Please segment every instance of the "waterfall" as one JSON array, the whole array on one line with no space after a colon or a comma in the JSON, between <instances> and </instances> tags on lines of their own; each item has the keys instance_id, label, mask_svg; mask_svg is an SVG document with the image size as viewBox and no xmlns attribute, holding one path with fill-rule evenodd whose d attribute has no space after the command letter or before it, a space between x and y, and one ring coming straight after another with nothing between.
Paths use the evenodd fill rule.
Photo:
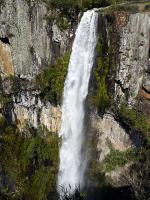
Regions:
<instances>
[{"instance_id":1,"label":"waterfall","mask_svg":"<svg viewBox=\"0 0 150 200\"><path fill-rule=\"evenodd\" d=\"M94 53L96 45L97 39L97 31L98 15L94 10L90 10L85 12L77 29L75 39L73 44L72 51L68 68L68 72L64 88L64 92L62 110L62 120L61 129L59 134L62 139L62 142L60 150L60 163L58 177L58 187L60 186L70 191L72 194L76 187L83 187L83 181L84 173L86 165L86 159L84 155L84 116L85 114L84 105L88 92L88 87L90 75L94 60Z\"/></svg>"}]
</instances>

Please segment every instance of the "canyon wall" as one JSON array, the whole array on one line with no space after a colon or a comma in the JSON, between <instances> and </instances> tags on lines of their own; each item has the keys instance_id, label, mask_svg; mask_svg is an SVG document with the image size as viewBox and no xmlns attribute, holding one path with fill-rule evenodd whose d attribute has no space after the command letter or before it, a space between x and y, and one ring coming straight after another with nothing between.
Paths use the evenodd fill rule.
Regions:
<instances>
[{"instance_id":1,"label":"canyon wall","mask_svg":"<svg viewBox=\"0 0 150 200\"><path fill-rule=\"evenodd\" d=\"M9 0L9 1L1 3L0 16L0 65L2 82L1 83L1 93L6 94L12 97L12 103L11 108L9 111L11 117L13 121L17 121L20 128L27 122L35 128L39 125L43 125L47 127L50 132L58 132L60 124L60 107L53 107L50 102L45 103L41 102L39 95L40 91L35 89L36 85L35 78L44 68L53 64L57 58L63 56L66 51L69 51L74 35L75 26L70 25L67 30L61 31L55 23L55 22L49 19L49 15L51 11L47 10L47 5L41 1L34 1L18 0L20 1ZM17 94L12 91L12 81L10 81L11 77L17 77L21 82L25 80L26 82L24 87L20 89L18 85L17 86L19 90Z\"/></svg>"},{"instance_id":2,"label":"canyon wall","mask_svg":"<svg viewBox=\"0 0 150 200\"><path fill-rule=\"evenodd\" d=\"M58 133L60 127L61 115L61 110L60 105L55 105L48 101L44 103L40 97L40 91L36 87L36 76L44 69L48 66L52 66L58 58L63 56L66 52L70 50L78 21L77 17L74 24L70 23L67 29L62 31L53 20L49 18L50 11L45 3L38 1L16 0L9 0L1 3L0 8L0 63L1 75L0 88L1 98L0 102L1 114L6 116L10 122L16 122L20 130L23 130L27 123L35 128L39 126L43 126L53 133ZM108 83L111 95L111 105L109 109L102 114L98 109L92 106L88 107L87 115L91 122L89 129L91 133L96 132L97 141L98 159L101 162L111 150L107 144L108 138L115 149L122 151L135 146L140 146L142 142L136 131L130 130L125 127L120 119L114 111L113 107L118 108L122 103L126 103L129 108L133 108L135 104L138 105L138 110L146 115L148 122L150 119L150 31L150 12L139 9L135 11L120 11L112 12L113 22L112 31L107 24L111 23L107 13L99 11L99 20L104 19L105 38L103 38L109 47L112 41L116 42L116 47L115 51L117 59L115 61L115 70L110 71ZM3 96L10 98L10 102L4 108L4 100ZM114 30L116 38L111 35ZM15 86L17 93L11 88ZM95 87L91 81L91 88ZM101 32L101 27L98 28Z\"/></svg>"}]
</instances>

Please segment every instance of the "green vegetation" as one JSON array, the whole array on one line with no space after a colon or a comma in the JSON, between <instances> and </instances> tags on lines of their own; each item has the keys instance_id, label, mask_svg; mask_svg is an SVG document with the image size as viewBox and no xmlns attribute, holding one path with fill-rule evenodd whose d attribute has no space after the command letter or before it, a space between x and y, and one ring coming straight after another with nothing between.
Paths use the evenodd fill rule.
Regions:
<instances>
[{"instance_id":1,"label":"green vegetation","mask_svg":"<svg viewBox=\"0 0 150 200\"><path fill-rule=\"evenodd\" d=\"M92 162L90 164L88 171L88 178L92 186L98 187L102 187L107 185L105 177L105 174L102 170L102 165L98 162L100 161L97 161L93 159L92 158Z\"/></svg>"},{"instance_id":2,"label":"green vegetation","mask_svg":"<svg viewBox=\"0 0 150 200\"><path fill-rule=\"evenodd\" d=\"M94 76L95 74L96 84L97 86L96 93L92 98L92 104L99 108L100 110L100 111L104 112L105 110L105 109L109 108L110 104L110 97L108 93L107 82L107 78L109 67L109 57L107 55L103 57L102 54L99 58L98 56L98 65L96 69L95 67Z\"/></svg>"},{"instance_id":3,"label":"green vegetation","mask_svg":"<svg viewBox=\"0 0 150 200\"><path fill-rule=\"evenodd\" d=\"M4 94L0 94L0 101L1 107L5 108L6 106L12 102L12 99L10 95Z\"/></svg>"},{"instance_id":4,"label":"green vegetation","mask_svg":"<svg viewBox=\"0 0 150 200\"><path fill-rule=\"evenodd\" d=\"M110 171L114 170L117 166L123 166L131 161L136 161L145 163L147 160L148 159L150 150L149 149L150 145L149 144L150 140L149 137L150 129L150 125L147 121L145 116L143 113L139 113L136 109L130 109L124 104L122 104L119 109L118 113L120 120L133 130L137 132L143 136L145 143L143 147L137 148L131 148L123 152L116 150L110 145L110 152L104 161L104 167L105 171Z\"/></svg>"},{"instance_id":5,"label":"green vegetation","mask_svg":"<svg viewBox=\"0 0 150 200\"><path fill-rule=\"evenodd\" d=\"M30 138L25 137L22 132L21 134L16 127L11 125L8 125L5 119L1 117L0 122L1 129L3 129L3 137L1 138L0 155L0 164L1 170L6 177L8 178L9 182L13 184L15 189L12 191L10 191L10 186L6 184L5 188L1 191L1 195L11 199L22 199L29 200L27 199L38 200L47 200L48 196L51 195L51 199L53 199L56 193L55 189L56 185L58 166L58 137L50 134L46 138L42 137L42 131L40 137L36 130L29 130L31 134Z\"/></svg>"},{"instance_id":6,"label":"green vegetation","mask_svg":"<svg viewBox=\"0 0 150 200\"><path fill-rule=\"evenodd\" d=\"M89 153L91 156L90 162L88 164L87 177L88 187L95 187L102 188L102 187L107 185L105 178L105 174L102 170L102 166L99 162L98 160L99 158L99 153L100 153L97 148L97 144L99 139L99 135L95 132L93 136L93 134L89 137L91 138L87 138L87 146Z\"/></svg>"},{"instance_id":7,"label":"green vegetation","mask_svg":"<svg viewBox=\"0 0 150 200\"><path fill-rule=\"evenodd\" d=\"M105 28L105 22L102 21L102 24L100 24L101 29L97 45L97 64L94 70L95 87L93 87L97 89L95 90L93 95L90 98L90 103L98 108L98 110L100 113L104 113L110 107L111 103L111 92L113 85L112 74L115 74L115 59L114 55L115 55L114 51L115 47L114 49L113 39L111 38L109 42L110 42L109 46L108 47L107 39L106 35L107 35ZM109 35L113 36L112 22L111 21L109 25L108 23L109 31ZM110 21L114 19L111 19L111 16L108 16Z\"/></svg>"},{"instance_id":8,"label":"green vegetation","mask_svg":"<svg viewBox=\"0 0 150 200\"><path fill-rule=\"evenodd\" d=\"M79 13L89 9L96 8L105 7L111 5L112 5L112 7L107 9L108 13L109 11L111 12L115 10L124 11L128 10L129 11L134 11L138 9L140 10L140 5L134 5L134 2L140 2L140 0L132 0L128 1L124 0L38 0L32 2L33 1L29 0L24 0L27 2L31 9L32 9L33 3L34 5L36 1L38 2L43 1L46 3L48 11L50 11L45 17L45 19L49 20L56 23L60 29L62 31L68 28L68 27L71 23L76 21ZM142 4L142 7L145 3L145 9L149 10L149 2L147 1L147 2ZM118 5L118 4L126 3L123 5ZM31 1L32 3L32 7L31 5ZM4 1L2 0L1 0L2 2ZM132 7L131 5L132 2Z\"/></svg>"},{"instance_id":9,"label":"green vegetation","mask_svg":"<svg viewBox=\"0 0 150 200\"><path fill-rule=\"evenodd\" d=\"M127 151L123 152L118 151L112 148L111 149L110 153L106 158L103 164L104 170L109 171L115 170L117 166L124 166L125 164L133 161L133 162L129 169L130 170L130 174L126 174L124 178L128 181L132 181L129 183L132 184L133 189L138 200L148 199L149 195L149 191L150 161L150 134L149 136L150 130L150 125L146 118L144 114L138 111L137 107L135 107L131 109L126 106L128 105L122 104L118 112L118 116L120 121L127 127L131 130L140 135L143 140L143 144L141 147L128 149Z\"/></svg>"},{"instance_id":10,"label":"green vegetation","mask_svg":"<svg viewBox=\"0 0 150 200\"><path fill-rule=\"evenodd\" d=\"M139 131L137 132L141 132L143 136L147 139L149 138L150 129L150 125L147 121L145 115L143 113L139 112L135 109L130 109L124 104L122 104L119 110L119 116L122 120L125 123L133 129Z\"/></svg>"},{"instance_id":11,"label":"green vegetation","mask_svg":"<svg viewBox=\"0 0 150 200\"><path fill-rule=\"evenodd\" d=\"M104 161L103 167L104 171L111 172L109 171L115 170L116 167L121 167L130 162L131 161L139 160L141 157L139 151L140 153L140 147L139 149L133 148L129 148L128 150L124 151L115 150L113 147L111 147L110 152L106 157Z\"/></svg>"},{"instance_id":12,"label":"green vegetation","mask_svg":"<svg viewBox=\"0 0 150 200\"><path fill-rule=\"evenodd\" d=\"M68 28L69 24L70 23L75 22L79 13L80 12L85 11L85 10L98 7L98 8L101 7L107 6L121 1L122 0L43 0L45 1L49 11L50 10L52 10L51 15L45 16L52 21L56 21L55 22L62 31Z\"/></svg>"},{"instance_id":13,"label":"green vegetation","mask_svg":"<svg viewBox=\"0 0 150 200\"><path fill-rule=\"evenodd\" d=\"M39 90L40 88L41 94L41 98L45 101L49 101L54 104L57 104L61 102L63 91L65 79L69 62L70 54L68 53L67 52L63 58L59 58L53 66L48 67L37 76L36 79Z\"/></svg>"},{"instance_id":14,"label":"green vegetation","mask_svg":"<svg viewBox=\"0 0 150 200\"><path fill-rule=\"evenodd\" d=\"M65 12L69 12L70 9L81 9L79 10L86 8L88 9L89 8L105 6L109 5L112 2L108 0L45 0L45 1L50 8L60 9Z\"/></svg>"}]
</instances>

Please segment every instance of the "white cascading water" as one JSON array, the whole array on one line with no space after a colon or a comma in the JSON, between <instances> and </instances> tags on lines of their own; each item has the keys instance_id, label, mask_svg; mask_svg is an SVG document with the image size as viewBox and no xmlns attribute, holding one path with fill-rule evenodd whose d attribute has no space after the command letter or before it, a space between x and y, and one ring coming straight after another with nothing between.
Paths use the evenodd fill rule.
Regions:
<instances>
[{"instance_id":1,"label":"white cascading water","mask_svg":"<svg viewBox=\"0 0 150 200\"><path fill-rule=\"evenodd\" d=\"M82 188L83 184L83 180L86 164L86 160L84 154L84 116L85 114L84 105L88 92L88 87L91 71L93 65L94 59L94 54L97 41L97 33L98 15L94 10L90 10L85 12L78 27L72 49L72 52L68 69L67 77L65 83L63 100L62 113L62 121L60 133L59 133L62 138L62 144L60 150L60 162L58 178L58 192L60 187L66 189L71 193L73 193L76 187Z\"/></svg>"}]
</instances>

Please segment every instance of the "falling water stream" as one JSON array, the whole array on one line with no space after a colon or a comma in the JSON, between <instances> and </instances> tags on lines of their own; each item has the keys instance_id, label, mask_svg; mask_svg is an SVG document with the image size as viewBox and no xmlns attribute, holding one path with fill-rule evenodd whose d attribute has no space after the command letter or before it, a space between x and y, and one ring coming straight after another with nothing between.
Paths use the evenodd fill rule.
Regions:
<instances>
[{"instance_id":1,"label":"falling water stream","mask_svg":"<svg viewBox=\"0 0 150 200\"><path fill-rule=\"evenodd\" d=\"M58 177L58 187L60 186L69 190L71 194L74 192L75 188L80 186L82 188L84 184L83 179L86 166L86 160L84 150L84 135L85 137L84 128L84 118L85 114L84 105L88 92L88 87L91 71L93 65L94 59L94 55L97 39L97 32L98 16L97 12L93 9L85 12L78 27L72 49L72 51L68 68L68 72L64 88L64 92L62 110L62 118L61 129L59 134L62 139L62 142L60 150L60 163Z\"/></svg>"}]
</instances>

